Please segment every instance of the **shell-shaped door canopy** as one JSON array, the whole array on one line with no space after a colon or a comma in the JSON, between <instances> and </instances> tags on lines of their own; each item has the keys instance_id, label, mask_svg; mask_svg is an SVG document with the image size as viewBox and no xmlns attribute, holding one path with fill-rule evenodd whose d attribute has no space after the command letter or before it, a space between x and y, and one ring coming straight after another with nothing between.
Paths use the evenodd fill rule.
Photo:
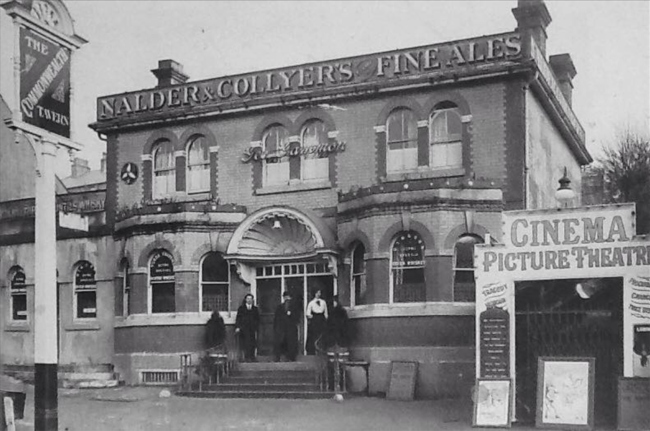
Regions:
<instances>
[{"instance_id":1,"label":"shell-shaped door canopy","mask_svg":"<svg viewBox=\"0 0 650 431\"><path fill-rule=\"evenodd\" d=\"M316 236L309 227L296 218L286 213L269 213L257 220L243 235L238 248L238 253L245 255L262 257L302 255L315 252L318 242Z\"/></svg>"}]
</instances>

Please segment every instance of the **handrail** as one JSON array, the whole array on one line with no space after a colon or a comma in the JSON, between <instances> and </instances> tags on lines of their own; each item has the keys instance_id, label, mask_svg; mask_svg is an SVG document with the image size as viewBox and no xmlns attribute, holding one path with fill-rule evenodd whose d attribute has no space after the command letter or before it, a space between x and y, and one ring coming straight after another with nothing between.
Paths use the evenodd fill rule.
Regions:
<instances>
[{"instance_id":1,"label":"handrail","mask_svg":"<svg viewBox=\"0 0 650 431\"><path fill-rule=\"evenodd\" d=\"M328 372L328 364L332 363L334 368L334 375L333 390L337 395L347 391L344 369L344 364L347 360L349 354L348 350L336 344L330 348L323 348L322 345L324 341L324 335L322 335L315 341L315 348L318 359L317 382L320 386L322 392L329 389ZM341 385L341 379L343 382Z\"/></svg>"}]
</instances>

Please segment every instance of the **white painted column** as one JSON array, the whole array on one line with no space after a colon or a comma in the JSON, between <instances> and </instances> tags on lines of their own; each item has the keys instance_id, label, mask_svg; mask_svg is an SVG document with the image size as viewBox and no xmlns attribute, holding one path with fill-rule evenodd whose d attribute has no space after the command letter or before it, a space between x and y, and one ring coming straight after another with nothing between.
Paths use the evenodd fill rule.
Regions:
<instances>
[{"instance_id":1,"label":"white painted column","mask_svg":"<svg viewBox=\"0 0 650 431\"><path fill-rule=\"evenodd\" d=\"M56 241L56 209L55 172L57 144L43 140L36 145L37 157L37 166L35 208L35 289L34 300L35 305L34 328L34 358L36 364L56 364L58 360L57 347L57 276L56 272L57 264Z\"/></svg>"}]
</instances>

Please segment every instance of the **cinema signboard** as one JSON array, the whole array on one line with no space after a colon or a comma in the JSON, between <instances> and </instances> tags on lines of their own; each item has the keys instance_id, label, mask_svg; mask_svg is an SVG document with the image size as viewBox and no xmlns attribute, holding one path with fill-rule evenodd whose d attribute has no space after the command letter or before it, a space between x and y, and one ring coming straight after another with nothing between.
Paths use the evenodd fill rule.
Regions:
<instances>
[{"instance_id":1,"label":"cinema signboard","mask_svg":"<svg viewBox=\"0 0 650 431\"><path fill-rule=\"evenodd\" d=\"M623 279L624 377L640 376L635 367L634 342L635 330L650 324L650 237L636 235L635 216L635 204L618 205L508 212L503 213L503 243L494 245L486 244L477 245L475 250L476 304L476 378L499 376L515 379L516 372L515 353L515 281L619 277Z\"/></svg>"}]
</instances>

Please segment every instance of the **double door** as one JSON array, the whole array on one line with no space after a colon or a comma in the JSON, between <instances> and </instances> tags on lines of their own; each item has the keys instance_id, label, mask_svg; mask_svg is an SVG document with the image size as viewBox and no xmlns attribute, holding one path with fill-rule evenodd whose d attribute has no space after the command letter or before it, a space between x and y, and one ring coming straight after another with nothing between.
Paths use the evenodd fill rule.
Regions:
<instances>
[{"instance_id":1,"label":"double door","mask_svg":"<svg viewBox=\"0 0 650 431\"><path fill-rule=\"evenodd\" d=\"M322 298L330 304L332 297L335 293L334 278L325 264L307 263L297 264L277 265L257 268L256 291L257 301L260 313L260 327L258 341L258 355L272 355L274 335L273 325L275 310L282 302L282 293L287 290L291 295L294 309L301 314L298 335L299 354L304 354L307 334L307 326L305 311L308 302L313 298L316 291L321 290Z\"/></svg>"}]
</instances>

